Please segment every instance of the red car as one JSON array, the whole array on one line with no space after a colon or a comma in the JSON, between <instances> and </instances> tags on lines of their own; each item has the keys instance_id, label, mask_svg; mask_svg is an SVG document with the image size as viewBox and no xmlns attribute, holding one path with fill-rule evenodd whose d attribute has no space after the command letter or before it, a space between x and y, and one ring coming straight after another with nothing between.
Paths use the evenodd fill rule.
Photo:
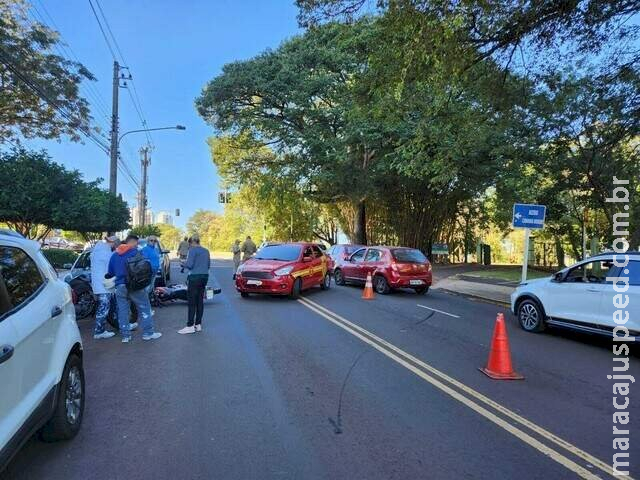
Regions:
<instances>
[{"instance_id":1,"label":"red car","mask_svg":"<svg viewBox=\"0 0 640 480\"><path fill-rule=\"evenodd\" d=\"M413 288L419 295L427 292L432 283L432 267L425 255L420 250L403 247L376 247L363 247L351 255L348 260L335 268L334 277L337 285L343 285L347 283L364 283L369 273L372 277L374 290L380 294L388 294L392 289L401 288Z\"/></svg>"},{"instance_id":2,"label":"red car","mask_svg":"<svg viewBox=\"0 0 640 480\"><path fill-rule=\"evenodd\" d=\"M235 284L242 297L248 297L250 293L285 295L295 298L299 296L301 291L318 285L324 290L330 288L331 278L328 271L329 259L316 244L304 242L293 243L273 244L264 246L255 255L240 266L236 275Z\"/></svg>"},{"instance_id":3,"label":"red car","mask_svg":"<svg viewBox=\"0 0 640 480\"><path fill-rule=\"evenodd\" d=\"M363 245L345 244L336 244L331 247L328 252L327 252L331 260L329 267L330 274L333 274L335 268L341 266L345 262L347 262L350 256L355 252L360 249L364 247Z\"/></svg>"}]
</instances>

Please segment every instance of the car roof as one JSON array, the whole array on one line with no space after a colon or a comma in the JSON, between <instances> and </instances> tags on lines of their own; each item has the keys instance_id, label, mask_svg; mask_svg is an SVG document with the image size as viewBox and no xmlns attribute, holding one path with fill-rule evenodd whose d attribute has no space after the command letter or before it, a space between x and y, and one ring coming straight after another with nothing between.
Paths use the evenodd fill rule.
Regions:
<instances>
[{"instance_id":1,"label":"car roof","mask_svg":"<svg viewBox=\"0 0 640 480\"><path fill-rule=\"evenodd\" d=\"M587 260L603 256L622 255L628 255L633 257L637 257L640 256L640 251L614 252L616 251L608 251L606 252L602 252L592 256L586 258L583 260Z\"/></svg>"},{"instance_id":2,"label":"car roof","mask_svg":"<svg viewBox=\"0 0 640 480\"><path fill-rule=\"evenodd\" d=\"M37 241L25 238L18 233L11 230L5 229L0 229L0 244L15 246L31 251L31 253L35 253L40 249L40 245Z\"/></svg>"}]
</instances>

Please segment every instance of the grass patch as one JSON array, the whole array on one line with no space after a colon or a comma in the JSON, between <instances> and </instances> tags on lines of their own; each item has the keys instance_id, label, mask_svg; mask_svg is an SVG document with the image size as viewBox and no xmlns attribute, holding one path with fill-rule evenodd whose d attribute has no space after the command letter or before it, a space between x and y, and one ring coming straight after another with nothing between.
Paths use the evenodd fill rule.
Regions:
<instances>
[{"instance_id":1,"label":"grass patch","mask_svg":"<svg viewBox=\"0 0 640 480\"><path fill-rule=\"evenodd\" d=\"M512 281L516 282L521 280L521 268L490 268L490 269L467 272L464 275L484 278L488 278L505 281ZM551 276L551 273L543 271L536 270L529 268L527 272L527 278L530 279L542 278Z\"/></svg>"}]
</instances>

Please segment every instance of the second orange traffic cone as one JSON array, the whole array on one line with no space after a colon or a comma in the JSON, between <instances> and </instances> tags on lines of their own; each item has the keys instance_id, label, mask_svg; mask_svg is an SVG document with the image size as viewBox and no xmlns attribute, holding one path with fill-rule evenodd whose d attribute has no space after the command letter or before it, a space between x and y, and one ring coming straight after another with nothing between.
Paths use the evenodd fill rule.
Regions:
<instances>
[{"instance_id":1,"label":"second orange traffic cone","mask_svg":"<svg viewBox=\"0 0 640 480\"><path fill-rule=\"evenodd\" d=\"M510 351L505 322L503 313L498 313L492 339L488 362L486 368L480 368L481 371L491 378L496 379L513 380L524 379L523 376L513 371Z\"/></svg>"},{"instance_id":2,"label":"second orange traffic cone","mask_svg":"<svg viewBox=\"0 0 640 480\"><path fill-rule=\"evenodd\" d=\"M367 276L367 281L366 279L365 287L363 293L362 298L367 300L374 299L374 294L373 290L371 274L369 273Z\"/></svg>"}]
</instances>

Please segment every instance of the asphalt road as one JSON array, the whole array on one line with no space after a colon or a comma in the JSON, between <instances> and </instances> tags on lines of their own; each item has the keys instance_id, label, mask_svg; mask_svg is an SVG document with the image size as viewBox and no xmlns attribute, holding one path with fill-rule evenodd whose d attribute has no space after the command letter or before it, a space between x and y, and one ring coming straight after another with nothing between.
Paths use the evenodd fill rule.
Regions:
<instances>
[{"instance_id":1,"label":"asphalt road","mask_svg":"<svg viewBox=\"0 0 640 480\"><path fill-rule=\"evenodd\" d=\"M301 301L255 296L243 300L233 289L229 264L218 260L212 270L224 292L206 306L203 333L184 336L175 333L186 321L185 303L156 309L156 326L165 335L156 342L142 342L139 336L126 346L117 338L95 341L91 338L92 320L80 321L85 347L87 402L82 432L71 442L47 445L32 438L11 463L3 479L408 479L508 478L547 479L609 477L605 471L612 461L612 386L607 377L613 365L609 342L594 337L557 331L538 335L523 333L505 309L433 290L423 297L406 291L363 301L360 287L333 287L330 291L307 291ZM476 369L485 365L496 313L505 312L515 368L527 378L523 381L492 381ZM631 431L638 432L640 393L636 385L631 389ZM640 477L640 437L631 438L632 473ZM640 380L640 365L636 351L628 373Z\"/></svg>"}]
</instances>

